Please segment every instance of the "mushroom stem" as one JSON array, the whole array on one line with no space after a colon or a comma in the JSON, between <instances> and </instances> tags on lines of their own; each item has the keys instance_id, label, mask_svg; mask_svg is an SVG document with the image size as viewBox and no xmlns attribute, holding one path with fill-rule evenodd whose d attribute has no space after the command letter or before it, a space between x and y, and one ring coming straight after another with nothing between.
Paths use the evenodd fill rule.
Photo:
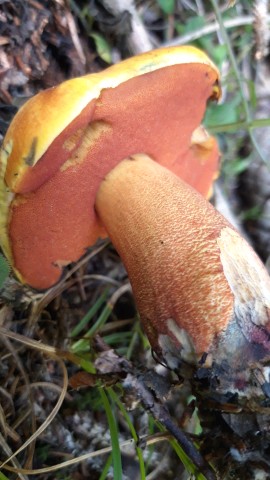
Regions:
<instances>
[{"instance_id":1,"label":"mushroom stem","mask_svg":"<svg viewBox=\"0 0 270 480\"><path fill-rule=\"evenodd\" d=\"M213 361L232 363L234 369L241 368L244 355L248 360L261 358L269 348L269 324L270 280L260 261L249 245L217 211L196 191L172 173L142 153L124 160L108 174L99 189L96 199L96 210L125 265L133 288L135 298L146 333L154 350L173 368L177 368L180 362L196 363L208 353L207 366ZM250 344L256 344L256 353L250 353Z\"/></svg>"},{"instance_id":2,"label":"mushroom stem","mask_svg":"<svg viewBox=\"0 0 270 480\"><path fill-rule=\"evenodd\" d=\"M141 154L124 160L106 176L99 189L96 199L96 207L98 214L126 267L145 329L151 343L157 344L159 334L167 335L169 329L173 329L173 322L182 327L189 335L191 341L189 346L200 354L206 351L214 336L222 327L224 315L228 318L233 310L232 296L221 267L219 249L217 242L221 229L228 225L225 221L202 196L169 171L155 162L145 155Z\"/></svg>"}]
</instances>

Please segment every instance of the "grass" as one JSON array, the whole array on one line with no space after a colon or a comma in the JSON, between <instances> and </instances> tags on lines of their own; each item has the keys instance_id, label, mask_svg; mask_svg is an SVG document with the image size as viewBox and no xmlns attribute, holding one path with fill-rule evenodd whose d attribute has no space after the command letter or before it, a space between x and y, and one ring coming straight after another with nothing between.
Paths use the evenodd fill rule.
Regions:
<instances>
[{"instance_id":1,"label":"grass","mask_svg":"<svg viewBox=\"0 0 270 480\"><path fill-rule=\"evenodd\" d=\"M10 273L11 269L11 268L5 258L0 254L0 289L3 288L5 280L7 279Z\"/></svg>"},{"instance_id":2,"label":"grass","mask_svg":"<svg viewBox=\"0 0 270 480\"><path fill-rule=\"evenodd\" d=\"M122 480L123 477L122 468L121 452L119 442L119 436L117 424L116 419L115 421L114 411L108 399L106 392L103 388L100 388L100 393L107 418L109 426L111 438L112 450L112 460L113 464L114 478L118 480Z\"/></svg>"}]
</instances>

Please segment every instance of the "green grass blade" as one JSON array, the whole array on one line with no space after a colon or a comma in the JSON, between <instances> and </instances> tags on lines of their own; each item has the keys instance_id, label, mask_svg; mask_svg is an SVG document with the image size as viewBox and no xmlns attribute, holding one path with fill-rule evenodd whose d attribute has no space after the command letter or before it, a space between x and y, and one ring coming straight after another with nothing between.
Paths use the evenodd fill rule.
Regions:
<instances>
[{"instance_id":1,"label":"green grass blade","mask_svg":"<svg viewBox=\"0 0 270 480\"><path fill-rule=\"evenodd\" d=\"M6 477L1 471L0 473L0 480L9 480L8 477Z\"/></svg>"},{"instance_id":2,"label":"green grass blade","mask_svg":"<svg viewBox=\"0 0 270 480\"><path fill-rule=\"evenodd\" d=\"M99 480L105 480L107 479L107 475L109 470L112 463L112 455L110 454L103 469L101 476L100 475Z\"/></svg>"},{"instance_id":3,"label":"green grass blade","mask_svg":"<svg viewBox=\"0 0 270 480\"><path fill-rule=\"evenodd\" d=\"M4 256L0 254L0 287L1 289L3 285L9 274L11 269L10 266Z\"/></svg>"},{"instance_id":4,"label":"green grass blade","mask_svg":"<svg viewBox=\"0 0 270 480\"><path fill-rule=\"evenodd\" d=\"M114 480L122 480L123 474L122 469L122 465L121 452L119 442L119 435L116 421L112 411L111 406L106 393L104 389L100 388L99 390L103 403L106 414L108 421L110 431L112 447L112 455L114 474Z\"/></svg>"},{"instance_id":5,"label":"green grass blade","mask_svg":"<svg viewBox=\"0 0 270 480\"><path fill-rule=\"evenodd\" d=\"M169 441L172 447L187 471L188 472L196 478L196 480L206 480L205 476L201 473L199 472L197 468L193 463L188 456L184 451L181 446L176 439L171 439ZM162 424L160 422L156 422L157 425L161 432L166 432L166 430Z\"/></svg>"},{"instance_id":6,"label":"green grass blade","mask_svg":"<svg viewBox=\"0 0 270 480\"><path fill-rule=\"evenodd\" d=\"M89 350L89 341L95 334L106 322L111 314L112 310L112 306L108 303L104 308L97 320L92 327L88 330L84 336L84 338L79 340L72 345L71 349L73 353L78 353Z\"/></svg>"},{"instance_id":7,"label":"green grass blade","mask_svg":"<svg viewBox=\"0 0 270 480\"><path fill-rule=\"evenodd\" d=\"M136 445L139 440L139 438L132 422L129 415L121 401L119 399L117 395L112 388L109 388L108 391L109 394L112 399L118 407L127 423L128 426L132 436ZM136 451L138 458L140 470L140 480L146 480L146 472L142 449L140 447L136 446Z\"/></svg>"},{"instance_id":8,"label":"green grass blade","mask_svg":"<svg viewBox=\"0 0 270 480\"><path fill-rule=\"evenodd\" d=\"M106 300L108 292L108 289L106 289L91 308L89 310L86 314L74 328L71 332L70 336L73 338L74 337L81 333L81 332L88 323L92 320L94 316L102 305Z\"/></svg>"},{"instance_id":9,"label":"green grass blade","mask_svg":"<svg viewBox=\"0 0 270 480\"><path fill-rule=\"evenodd\" d=\"M179 444L176 440L170 440L170 443L175 452L185 467L187 471L195 476L196 480L206 480L205 476L197 470L197 469L186 454L185 453Z\"/></svg>"},{"instance_id":10,"label":"green grass blade","mask_svg":"<svg viewBox=\"0 0 270 480\"><path fill-rule=\"evenodd\" d=\"M266 127L270 126L270 118L265 118L261 119L253 119L252 122L242 121L231 123L221 124L223 125L210 126L206 125L210 133L215 134L219 133L236 132L239 130L247 130L249 131L258 128Z\"/></svg>"},{"instance_id":11,"label":"green grass blade","mask_svg":"<svg viewBox=\"0 0 270 480\"><path fill-rule=\"evenodd\" d=\"M244 89L244 84L241 73L237 64L237 62L229 36L224 25L223 19L218 0L210 0L220 28L220 32L224 42L226 45L229 59L233 69L238 86L241 97L245 115L245 119L250 126L253 120L249 103L246 97ZM249 135L253 145L263 162L268 165L267 159L265 157L253 133L252 129L249 128Z\"/></svg>"}]
</instances>

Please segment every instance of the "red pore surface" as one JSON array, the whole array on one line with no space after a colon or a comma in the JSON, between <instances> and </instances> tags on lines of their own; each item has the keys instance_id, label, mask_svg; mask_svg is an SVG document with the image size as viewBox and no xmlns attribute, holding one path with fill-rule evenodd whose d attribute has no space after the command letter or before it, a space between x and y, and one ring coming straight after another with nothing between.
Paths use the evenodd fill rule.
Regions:
<instances>
[{"instance_id":1,"label":"red pore surface","mask_svg":"<svg viewBox=\"0 0 270 480\"><path fill-rule=\"evenodd\" d=\"M207 100L211 96L216 74L210 67L202 64L189 64L168 67L129 80L116 88L103 90L98 99L90 103L79 117L72 122L52 144L45 154L23 179L20 184L20 189L13 202L10 215L9 232L15 266L25 282L38 289L48 288L59 279L63 265L77 260L104 232L97 220L94 208L96 194L102 179L118 162L130 155L143 152L173 171L203 194L207 194L217 167L218 150L216 145L207 158L197 156L194 148L190 147L192 131L201 123Z\"/></svg>"}]
</instances>

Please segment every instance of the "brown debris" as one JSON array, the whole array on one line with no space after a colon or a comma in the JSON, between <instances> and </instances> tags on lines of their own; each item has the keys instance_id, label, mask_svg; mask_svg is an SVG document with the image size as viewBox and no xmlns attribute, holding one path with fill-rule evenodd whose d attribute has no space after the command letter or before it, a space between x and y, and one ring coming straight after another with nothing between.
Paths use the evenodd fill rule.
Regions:
<instances>
[{"instance_id":1,"label":"brown debris","mask_svg":"<svg viewBox=\"0 0 270 480\"><path fill-rule=\"evenodd\" d=\"M0 101L5 104L23 104L23 99L33 95L42 89L48 88L69 78L85 74L88 69L87 62L93 60L89 54L85 55L84 50L86 41L80 39L76 22L66 2L62 1L56 1L48 2L14 0L3 2L0 20L0 43L1 47L0 54Z\"/></svg>"}]
</instances>

